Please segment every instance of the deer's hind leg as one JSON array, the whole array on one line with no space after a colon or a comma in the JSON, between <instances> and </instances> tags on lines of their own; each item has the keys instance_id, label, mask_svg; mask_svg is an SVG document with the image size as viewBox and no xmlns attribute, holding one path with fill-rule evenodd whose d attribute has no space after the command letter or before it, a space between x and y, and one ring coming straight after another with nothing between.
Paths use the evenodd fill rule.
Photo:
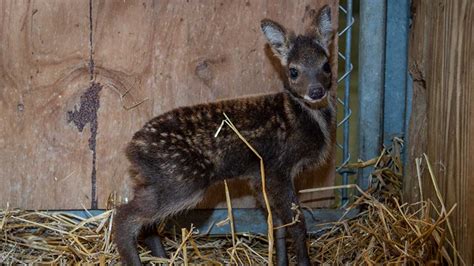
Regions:
<instances>
[{"instance_id":1,"label":"deer's hind leg","mask_svg":"<svg viewBox=\"0 0 474 266\"><path fill-rule=\"evenodd\" d=\"M169 183L164 180L158 184L155 184L135 191L135 196L130 202L119 207L114 221L115 240L118 249L124 263L128 265L140 265L140 260L138 255L137 244L140 233L144 238L144 243L152 250L152 255L160 257L166 257L165 251L156 230L150 230L158 222L181 211L195 206L202 198L204 191L204 186L190 180L182 180L182 182L175 182Z\"/></svg>"},{"instance_id":2,"label":"deer's hind leg","mask_svg":"<svg viewBox=\"0 0 474 266\"><path fill-rule=\"evenodd\" d=\"M118 207L114 221L114 239L124 264L129 265L141 265L137 247L139 238L143 236L143 241L150 249L153 256L166 257L164 249L155 227L156 223L164 218L162 210L165 206L159 201L159 197L155 188L151 186L147 186L136 190L134 198L129 202Z\"/></svg>"},{"instance_id":3,"label":"deer's hind leg","mask_svg":"<svg viewBox=\"0 0 474 266\"><path fill-rule=\"evenodd\" d=\"M156 257L166 258L168 257L165 250L160 236L159 235L155 224L153 224L153 225L145 227L142 231L143 239L143 243L148 247L151 252L152 255Z\"/></svg>"},{"instance_id":4,"label":"deer's hind leg","mask_svg":"<svg viewBox=\"0 0 474 266\"><path fill-rule=\"evenodd\" d=\"M113 228L114 230L114 242L116 243L122 262L126 265L141 265L137 247L137 239L140 232L144 224L143 220L140 215L137 211L136 207L137 203L133 200L128 203L118 207L115 215Z\"/></svg>"}]
</instances>

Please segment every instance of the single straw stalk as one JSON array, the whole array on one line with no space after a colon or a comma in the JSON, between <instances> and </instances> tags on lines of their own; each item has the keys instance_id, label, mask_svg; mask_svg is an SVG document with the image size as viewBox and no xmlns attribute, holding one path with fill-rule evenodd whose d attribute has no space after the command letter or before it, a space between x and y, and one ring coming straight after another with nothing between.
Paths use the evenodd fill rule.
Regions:
<instances>
[{"instance_id":1,"label":"single straw stalk","mask_svg":"<svg viewBox=\"0 0 474 266\"><path fill-rule=\"evenodd\" d=\"M226 180L224 180L225 192L227 209L228 211L228 219L230 224L232 240L232 247L231 256L231 260L237 263L237 262L234 257L236 250L236 240L234 222L232 209L232 205L229 191L228 186Z\"/></svg>"},{"instance_id":2,"label":"single straw stalk","mask_svg":"<svg viewBox=\"0 0 474 266\"><path fill-rule=\"evenodd\" d=\"M260 172L261 176L262 192L265 204L267 211L267 220L268 230L267 234L268 240L268 264L273 266L273 248L274 244L273 231L274 230L273 225L273 221L271 209L270 205L266 191L266 184L264 163L263 159L257 151L253 147L240 133L229 118L224 112L223 114L225 118L222 122L215 135L217 137L222 128L224 124L228 125L234 132L260 160Z\"/></svg>"}]
</instances>

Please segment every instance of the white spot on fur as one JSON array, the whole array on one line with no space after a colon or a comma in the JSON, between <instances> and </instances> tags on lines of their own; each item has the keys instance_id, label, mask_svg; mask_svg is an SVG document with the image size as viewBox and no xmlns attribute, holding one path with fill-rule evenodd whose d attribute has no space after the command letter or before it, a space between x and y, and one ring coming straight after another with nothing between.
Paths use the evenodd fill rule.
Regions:
<instances>
[{"instance_id":1,"label":"white spot on fur","mask_svg":"<svg viewBox=\"0 0 474 266\"><path fill-rule=\"evenodd\" d=\"M142 139L134 139L132 142L135 144L133 145L142 146L147 146L147 142L146 142Z\"/></svg>"}]
</instances>

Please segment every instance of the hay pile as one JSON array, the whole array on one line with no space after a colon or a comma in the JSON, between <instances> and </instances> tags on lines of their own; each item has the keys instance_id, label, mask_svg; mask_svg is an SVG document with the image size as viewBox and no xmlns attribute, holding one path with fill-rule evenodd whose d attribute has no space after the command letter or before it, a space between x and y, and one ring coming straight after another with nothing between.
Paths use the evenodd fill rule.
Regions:
<instances>
[{"instance_id":1,"label":"hay pile","mask_svg":"<svg viewBox=\"0 0 474 266\"><path fill-rule=\"evenodd\" d=\"M360 195L349 208L359 208L361 212L355 218L332 224L318 237L311 239L311 253L316 255L312 258L315 262L363 264L385 264L389 263L404 264L446 263L450 265L465 264L457 251L451 227L448 218L455 208L456 204L451 209L447 210L441 197L428 159L425 154L425 165L428 169L438 197L435 202L441 205L441 209L437 208L435 203L430 199L423 200L415 203L403 203L401 199L402 178L402 163L400 159L401 141L395 139L392 147L382 152L379 158L347 166L351 168L365 167L374 164L375 167L371 177L371 185L367 192L361 191L356 185L348 185L359 190ZM418 179L421 187L420 175L422 164L422 158L416 160L418 169Z\"/></svg>"},{"instance_id":2,"label":"hay pile","mask_svg":"<svg viewBox=\"0 0 474 266\"><path fill-rule=\"evenodd\" d=\"M348 209L359 208L360 212L355 218L325 225L325 228L310 236L310 251L313 262L318 263L411 263L423 263L432 262L454 264L463 264L462 258L458 255L448 218L456 206L446 209L440 195L436 202L440 199L441 209L429 199L411 204L401 202L401 179L400 142L396 141L391 149L383 151L379 158L362 163L348 165L349 169L375 165L371 185L369 191L361 191ZM0 210L0 263L44 263L67 264L82 262L93 263L104 265L118 262L118 255L112 242L111 229L113 217L113 210L109 210L100 215L85 219L63 212L52 212L13 210ZM145 249L141 248L142 261L152 263L176 263L181 264L196 263L227 264L231 263L260 265L268 263L268 242L266 236L246 234L234 234L227 236L215 236L199 235L193 227L176 232L164 232L164 243L171 259L160 259L151 257ZM426 166L431 169L426 157ZM422 168L421 160L416 164ZM346 187L358 188L354 184ZM232 216L226 221L232 223ZM294 255L289 257L294 263Z\"/></svg>"}]
</instances>

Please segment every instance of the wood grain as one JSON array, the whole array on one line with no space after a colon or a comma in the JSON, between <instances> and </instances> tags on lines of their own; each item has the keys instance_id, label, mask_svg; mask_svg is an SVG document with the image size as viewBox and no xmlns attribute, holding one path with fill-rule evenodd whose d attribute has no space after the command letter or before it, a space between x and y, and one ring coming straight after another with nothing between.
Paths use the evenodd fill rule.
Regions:
<instances>
[{"instance_id":1,"label":"wood grain","mask_svg":"<svg viewBox=\"0 0 474 266\"><path fill-rule=\"evenodd\" d=\"M59 1L38 1L28 2L2 1L0 33L2 34L0 76L1 123L13 126L0 128L0 147L8 152L0 153L0 177L7 185L0 188L0 204L4 205L8 200L14 207L33 208L75 208L90 207L92 160L92 153L88 145L90 134L89 123L82 133L72 124L67 122L67 112L79 107L80 98L91 84L89 71L92 71L93 81L102 85L98 118L96 175L99 207L105 207L109 194L115 191L121 200L131 196L127 173L128 163L122 150L135 132L150 118L176 107L259 93L275 92L282 89L282 83L274 66L274 58L270 57L259 27L259 21L266 17L279 21L293 29L301 28L306 7L318 8L329 2L333 8L333 14L337 14L337 1L330 0L320 1L184 1L92 1L92 7L85 1L65 4ZM332 185L334 181L334 161L322 172L312 173L299 183L298 188ZM247 187L239 182L233 182L230 188L235 207L255 207L255 202ZM218 207L224 196L222 186L212 188L201 208ZM310 203L320 198L325 199L318 206L330 203L326 198L332 196L329 192L303 196L302 200ZM18 103L23 103L24 111L19 111ZM332 62L336 68L336 57Z\"/></svg>"},{"instance_id":2,"label":"wood grain","mask_svg":"<svg viewBox=\"0 0 474 266\"><path fill-rule=\"evenodd\" d=\"M87 27L88 23L88 3L81 1L66 3L62 1L0 1L0 42L0 120L0 179L2 184L0 188L0 203L3 208L8 201L12 207L41 208L65 208L90 206L90 152L87 147L88 131L80 133L65 121L67 110L71 110L82 91L90 85L87 65L89 52Z\"/></svg>"},{"instance_id":3,"label":"wood grain","mask_svg":"<svg viewBox=\"0 0 474 266\"><path fill-rule=\"evenodd\" d=\"M413 109L409 132L409 176L416 177L415 158L426 152L434 168L437 180L448 209L457 202L457 208L450 219L455 233L457 246L468 266L474 264L474 209L472 205L474 201L474 163L474 141L473 137L474 131L473 119L474 109L474 96L472 92L474 61L473 30L474 21L474 4L471 0L449 1L438 0L434 1L413 0L413 26L410 38L410 71L414 81ZM424 197L437 202L435 192L426 169L423 170L422 185ZM405 180L405 196L412 201L419 200L417 178Z\"/></svg>"}]
</instances>

